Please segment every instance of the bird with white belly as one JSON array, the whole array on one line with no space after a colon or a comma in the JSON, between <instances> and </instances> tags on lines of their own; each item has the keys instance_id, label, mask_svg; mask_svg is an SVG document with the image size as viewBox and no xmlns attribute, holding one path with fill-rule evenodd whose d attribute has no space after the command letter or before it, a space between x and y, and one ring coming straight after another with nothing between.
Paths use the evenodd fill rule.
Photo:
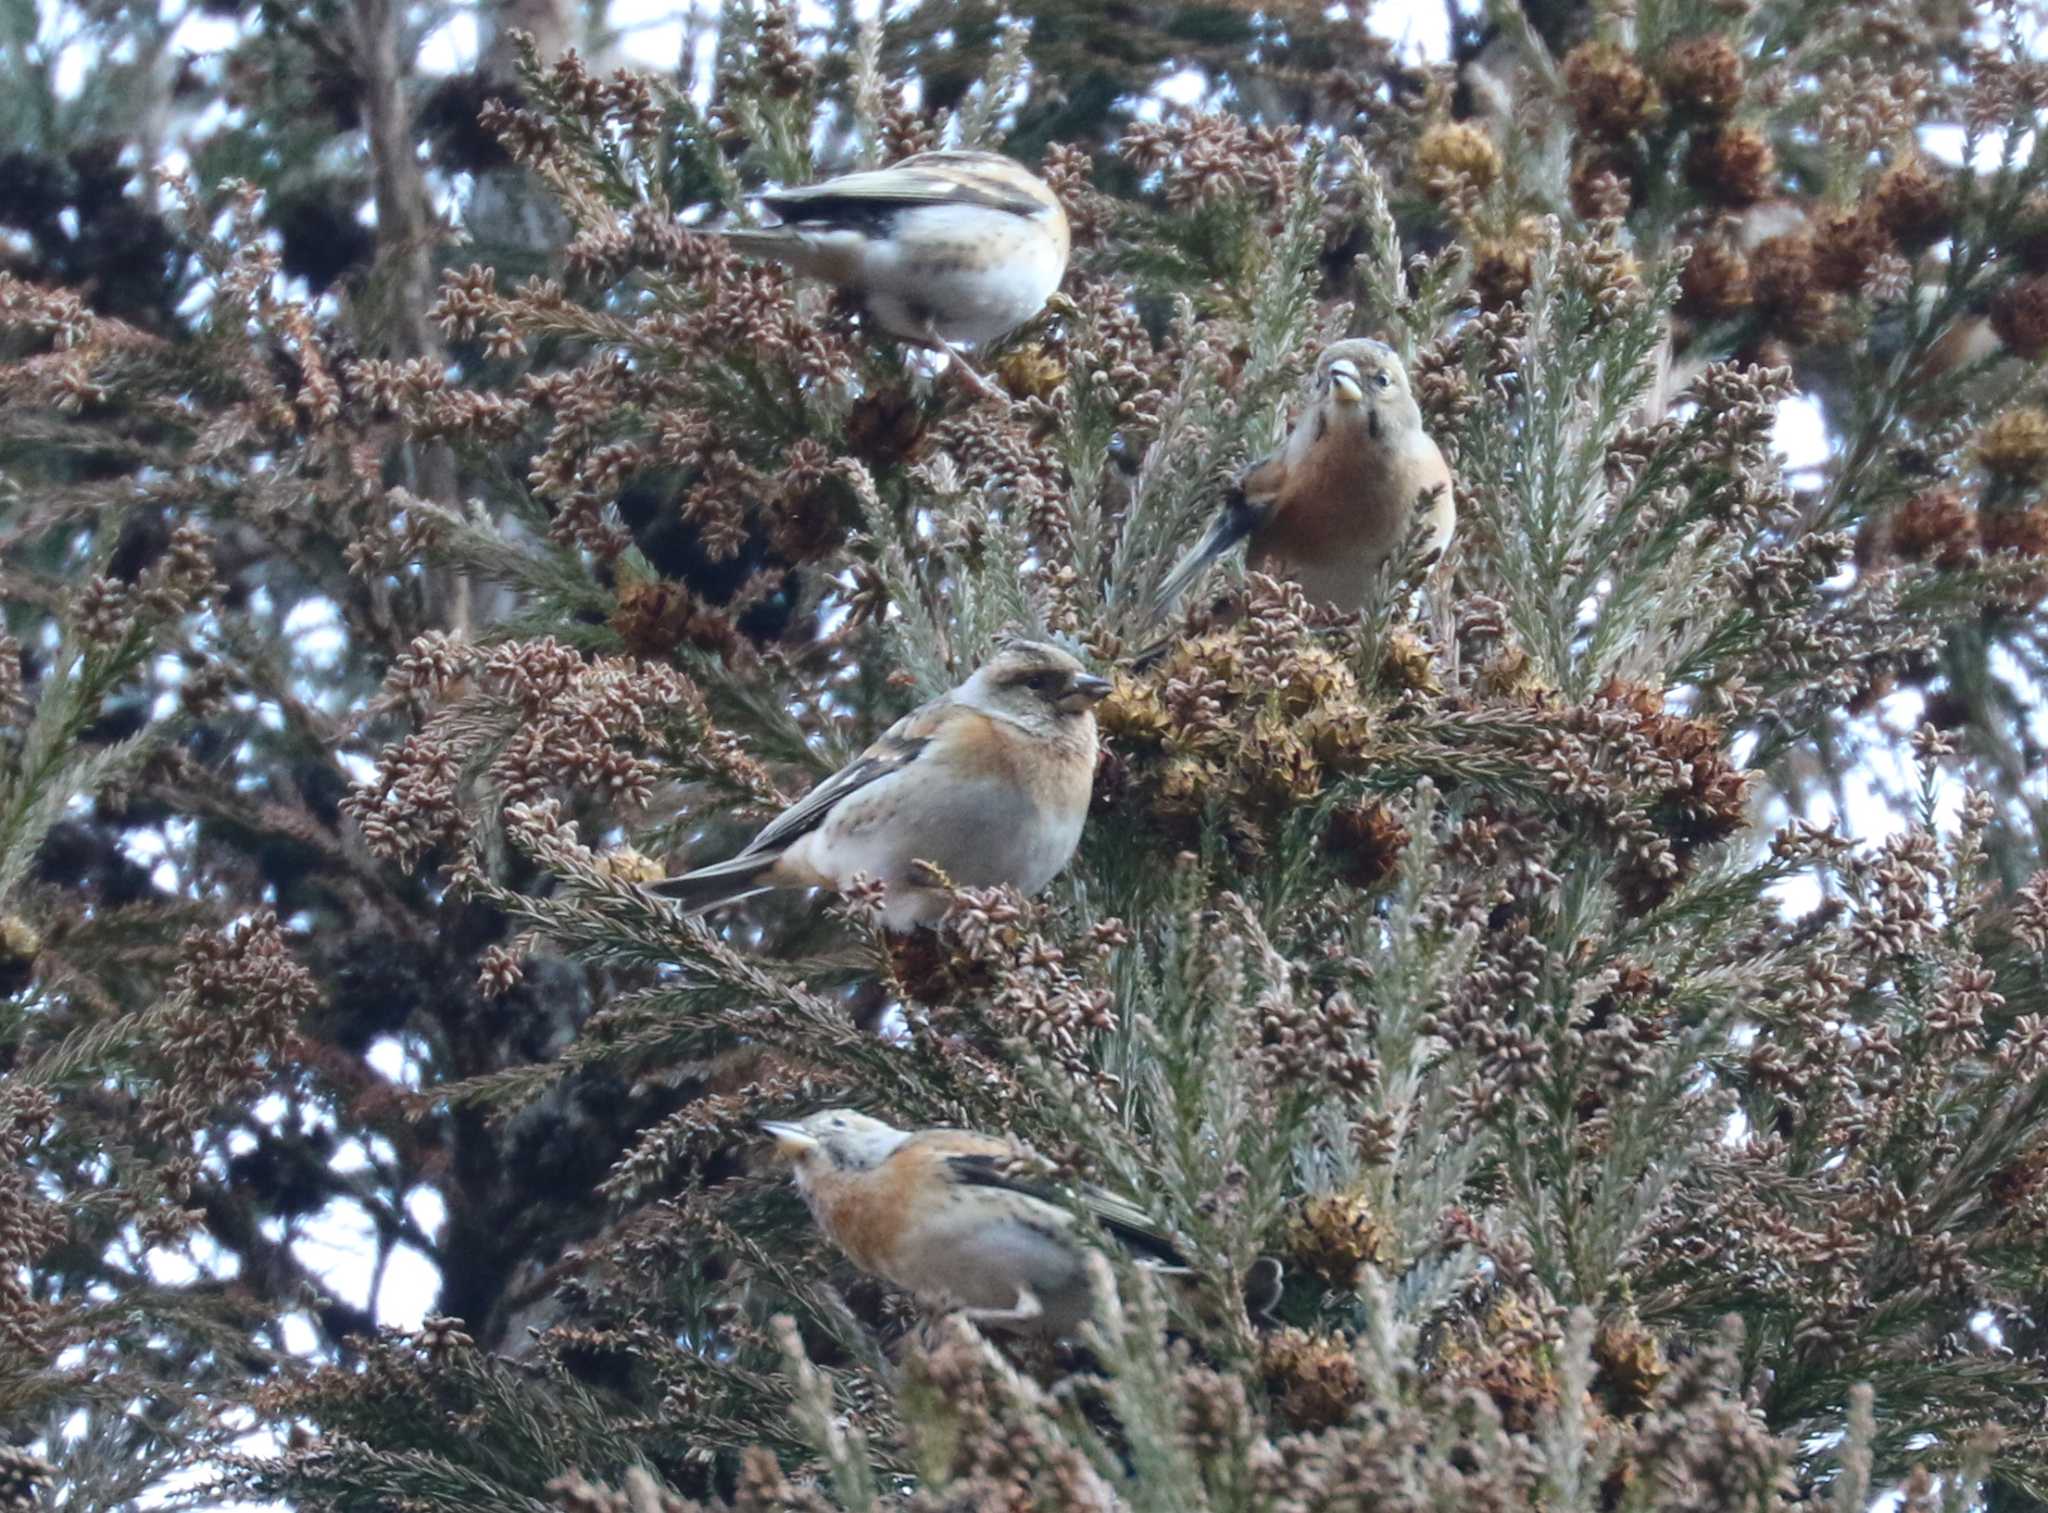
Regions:
<instances>
[{"instance_id":1,"label":"bird with white belly","mask_svg":"<svg viewBox=\"0 0 2048 1513\"><path fill-rule=\"evenodd\" d=\"M1043 181L1015 161L996 153L958 150L922 152L884 168L852 172L811 185L766 192L760 199L781 218L778 226L713 231L746 253L779 260L804 275L851 290L879 328L906 341L949 353L972 386L994 393L961 355L958 344L985 344L1036 316L1063 277L1071 245L1068 223L1058 199Z\"/></svg>"}]
</instances>

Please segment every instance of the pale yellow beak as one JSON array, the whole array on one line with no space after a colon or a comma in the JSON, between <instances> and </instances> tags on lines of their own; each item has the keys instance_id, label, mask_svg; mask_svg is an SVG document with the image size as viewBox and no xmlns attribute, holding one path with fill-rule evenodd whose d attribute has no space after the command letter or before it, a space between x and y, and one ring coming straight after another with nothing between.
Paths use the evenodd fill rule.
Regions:
<instances>
[{"instance_id":1,"label":"pale yellow beak","mask_svg":"<svg viewBox=\"0 0 2048 1513\"><path fill-rule=\"evenodd\" d=\"M1329 365L1328 374L1332 392L1340 402L1354 405L1363 402L1364 394L1358 367L1348 359L1340 359Z\"/></svg>"},{"instance_id":2,"label":"pale yellow beak","mask_svg":"<svg viewBox=\"0 0 2048 1513\"><path fill-rule=\"evenodd\" d=\"M780 1122L762 1122L759 1127L775 1139L777 1156L792 1160L817 1147L818 1141L796 1124Z\"/></svg>"}]
</instances>

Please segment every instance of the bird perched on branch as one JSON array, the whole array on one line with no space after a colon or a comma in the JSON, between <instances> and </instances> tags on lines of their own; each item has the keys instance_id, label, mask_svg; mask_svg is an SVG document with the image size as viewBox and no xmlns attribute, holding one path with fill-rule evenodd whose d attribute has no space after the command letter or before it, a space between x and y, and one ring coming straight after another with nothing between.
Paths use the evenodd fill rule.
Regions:
<instances>
[{"instance_id":1,"label":"bird perched on branch","mask_svg":"<svg viewBox=\"0 0 2048 1513\"><path fill-rule=\"evenodd\" d=\"M650 886L694 913L775 888L826 887L844 891L859 874L884 884L884 923L898 931L938 921L949 898L917 864L931 864L957 886L1011 886L1028 895L1042 889L1067 864L1078 842L1092 793L1098 746L1093 708L1112 688L1108 680L1088 674L1076 659L1053 645L1016 639L1004 645L962 684L897 721L858 757L773 820L735 857Z\"/></svg>"},{"instance_id":2,"label":"bird perched on branch","mask_svg":"<svg viewBox=\"0 0 2048 1513\"><path fill-rule=\"evenodd\" d=\"M1240 541L1248 541L1247 567L1299 583L1310 601L1355 614L1382 564L1404 546L1419 517L1425 524L1427 550L1440 554L1451 538L1455 518L1451 474L1443 456L1425 429L1400 358L1383 342L1355 338L1333 344L1320 355L1309 383L1308 402L1280 448L1241 473L1207 535L1170 571L1154 599L1154 615L1162 614L1212 562Z\"/></svg>"},{"instance_id":3,"label":"bird perched on branch","mask_svg":"<svg viewBox=\"0 0 2048 1513\"><path fill-rule=\"evenodd\" d=\"M1053 1337L1069 1336L1091 1310L1085 1240L1075 1232L1075 1214L1043 1180L1044 1162L1010 1140L950 1128L905 1132L867 1115L842 1109L819 1112L799 1121L762 1124L794 1169L795 1180L820 1228L855 1264L933 1304L958 1311L978 1325ZM1185 1259L1141 1208L1098 1189L1082 1188L1078 1203L1114 1240L1162 1269L1185 1271ZM1246 1276L1247 1304L1256 1315L1276 1302L1281 1278L1279 1262L1263 1257Z\"/></svg>"},{"instance_id":4,"label":"bird perched on branch","mask_svg":"<svg viewBox=\"0 0 2048 1513\"><path fill-rule=\"evenodd\" d=\"M899 338L949 353L975 388L992 392L961 356L955 344L991 341L1036 315L1065 274L1071 237L1064 211L1048 185L1010 158L980 151L934 151L917 154L884 168L847 174L813 185L765 193L761 198L782 220L775 228L716 231L743 251L785 262L801 274L838 285L857 294L878 326Z\"/></svg>"}]
</instances>

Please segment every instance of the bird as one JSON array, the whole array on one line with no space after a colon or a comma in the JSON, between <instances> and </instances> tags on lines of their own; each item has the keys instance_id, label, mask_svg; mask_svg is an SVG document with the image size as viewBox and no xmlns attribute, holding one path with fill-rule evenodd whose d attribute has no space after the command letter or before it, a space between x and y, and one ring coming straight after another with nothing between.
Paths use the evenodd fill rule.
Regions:
<instances>
[{"instance_id":1,"label":"bird","mask_svg":"<svg viewBox=\"0 0 2048 1513\"><path fill-rule=\"evenodd\" d=\"M1248 540L1247 567L1298 583L1309 600L1349 614L1361 609L1381 564L1406 544L1419 510L1426 525L1428 551L1439 555L1448 544L1456 521L1450 469L1425 429L1402 362L1389 346L1369 338L1334 342L1320 354L1308 383L1307 403L1279 449L1245 469L1227 493L1222 511L1204 536L1167 575L1153 599L1152 618L1162 615L1208 566L1240 540Z\"/></svg>"},{"instance_id":2,"label":"bird","mask_svg":"<svg viewBox=\"0 0 2048 1513\"><path fill-rule=\"evenodd\" d=\"M951 901L921 863L937 867L954 886L1011 886L1028 895L1040 891L1065 867L1078 843L1092 794L1098 744L1093 708L1113 687L1057 645L1012 638L957 687L904 716L856 758L771 821L740 853L728 860L648 885L694 914L771 889L820 886L845 891L860 874L883 885L883 922L896 932L936 923Z\"/></svg>"},{"instance_id":3,"label":"bird","mask_svg":"<svg viewBox=\"0 0 2048 1513\"><path fill-rule=\"evenodd\" d=\"M790 1122L764 1122L819 1227L859 1268L985 1327L1056 1338L1069 1338L1091 1310L1087 1240L1076 1232L1076 1214L1043 1178L1047 1165L1026 1147L1005 1138L945 1127L907 1132L863 1113L840 1107ZM1140 1259L1170 1273L1188 1270L1183 1254L1140 1207L1097 1187L1078 1188L1078 1203L1107 1234ZM1279 1298L1280 1262L1265 1256L1249 1268L1245 1282L1248 1310L1261 1315Z\"/></svg>"},{"instance_id":4,"label":"bird","mask_svg":"<svg viewBox=\"0 0 2048 1513\"><path fill-rule=\"evenodd\" d=\"M801 274L852 290L881 329L906 341L948 353L974 388L993 393L960 353L960 343L980 344L1002 336L1039 313L1063 277L1072 241L1064 210L1048 184L1010 157L983 151L943 150L919 153L883 168L849 173L813 185L777 190L760 196L782 223L770 228L732 228L714 232L741 251L782 261Z\"/></svg>"}]
</instances>

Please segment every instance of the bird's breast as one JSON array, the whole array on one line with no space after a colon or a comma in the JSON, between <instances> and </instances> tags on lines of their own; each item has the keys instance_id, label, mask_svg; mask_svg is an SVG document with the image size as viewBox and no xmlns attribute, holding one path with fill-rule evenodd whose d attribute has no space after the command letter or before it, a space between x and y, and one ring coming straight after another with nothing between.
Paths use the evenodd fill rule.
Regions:
<instances>
[{"instance_id":1,"label":"bird's breast","mask_svg":"<svg viewBox=\"0 0 2048 1513\"><path fill-rule=\"evenodd\" d=\"M927 1162L891 1158L868 1172L822 1174L804 1191L808 1203L825 1234L862 1269L901 1283L896 1256L908 1232L906 1222L928 1196L929 1185L940 1180Z\"/></svg>"},{"instance_id":2,"label":"bird's breast","mask_svg":"<svg viewBox=\"0 0 2048 1513\"><path fill-rule=\"evenodd\" d=\"M993 754L1005 780L1027 794L1038 807L1057 812L1086 807L1092 787L1096 756L1096 743L1093 718L1087 715L1071 729L1060 728L1048 734L1028 731L1003 721L990 721Z\"/></svg>"}]
</instances>

